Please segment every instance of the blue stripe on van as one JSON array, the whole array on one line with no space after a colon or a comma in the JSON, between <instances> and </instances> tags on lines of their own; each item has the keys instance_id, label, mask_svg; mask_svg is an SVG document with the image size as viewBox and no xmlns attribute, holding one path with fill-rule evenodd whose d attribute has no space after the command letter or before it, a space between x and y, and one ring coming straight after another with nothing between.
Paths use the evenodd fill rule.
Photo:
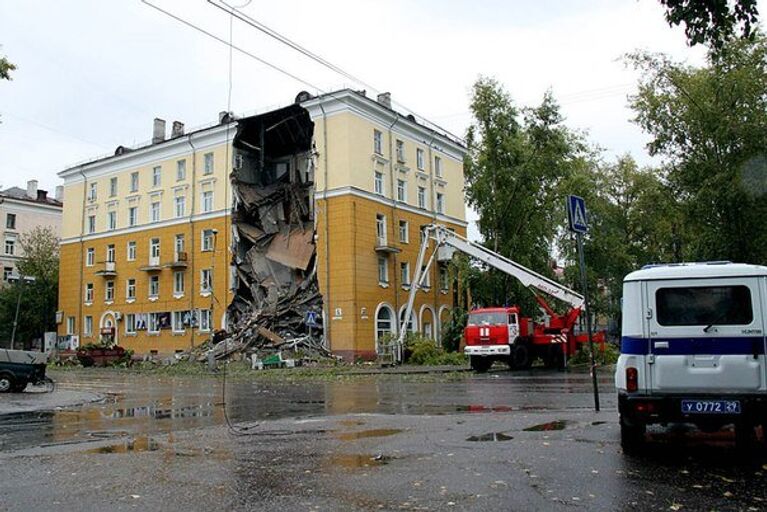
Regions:
<instances>
[{"instance_id":1,"label":"blue stripe on van","mask_svg":"<svg viewBox=\"0 0 767 512\"><path fill-rule=\"evenodd\" d=\"M653 348L652 353L659 355L692 355L696 354L703 355L741 355L765 354L765 348L764 337L760 336L751 337L681 338L654 338L654 341L667 341L670 348ZM651 340L647 338L624 336L621 341L621 354L644 355L650 353Z\"/></svg>"}]
</instances>

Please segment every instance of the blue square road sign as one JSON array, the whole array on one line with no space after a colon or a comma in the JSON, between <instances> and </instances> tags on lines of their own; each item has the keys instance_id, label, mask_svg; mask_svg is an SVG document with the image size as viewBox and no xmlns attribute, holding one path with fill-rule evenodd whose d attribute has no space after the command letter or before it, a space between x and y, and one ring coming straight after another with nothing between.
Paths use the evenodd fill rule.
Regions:
<instances>
[{"instance_id":1,"label":"blue square road sign","mask_svg":"<svg viewBox=\"0 0 767 512\"><path fill-rule=\"evenodd\" d=\"M588 226L585 202L583 198L575 195L569 195L567 201L569 228L572 231L578 233L586 233L588 230Z\"/></svg>"}]
</instances>

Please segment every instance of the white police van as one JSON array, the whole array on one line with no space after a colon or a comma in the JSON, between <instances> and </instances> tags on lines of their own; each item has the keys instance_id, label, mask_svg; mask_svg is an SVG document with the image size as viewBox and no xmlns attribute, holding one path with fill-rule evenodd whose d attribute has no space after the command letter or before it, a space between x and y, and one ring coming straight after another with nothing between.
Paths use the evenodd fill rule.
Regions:
<instances>
[{"instance_id":1,"label":"white police van","mask_svg":"<svg viewBox=\"0 0 767 512\"><path fill-rule=\"evenodd\" d=\"M767 362L765 358L767 318L767 267L726 262L689 264L652 265L629 274L624 278L621 353L616 369L615 382L618 393L622 445L625 452L635 451L643 443L647 424L692 423L706 431L716 430L728 424L734 424L738 445L749 446L755 437L754 427L761 423L767 430Z\"/></svg>"}]
</instances>

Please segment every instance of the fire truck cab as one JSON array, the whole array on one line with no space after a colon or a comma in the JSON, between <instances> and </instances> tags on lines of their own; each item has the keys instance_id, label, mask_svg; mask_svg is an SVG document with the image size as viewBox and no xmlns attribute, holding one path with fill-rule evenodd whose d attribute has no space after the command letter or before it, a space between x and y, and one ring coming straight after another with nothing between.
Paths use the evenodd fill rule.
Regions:
<instances>
[{"instance_id":1,"label":"fire truck cab","mask_svg":"<svg viewBox=\"0 0 767 512\"><path fill-rule=\"evenodd\" d=\"M464 333L466 342L465 354L469 355L472 367L476 370L485 370L490 367L495 360L506 360L510 366L514 366L512 354L515 349L515 344L521 336L528 336L529 319L520 317L519 307L509 307L481 308L470 311Z\"/></svg>"}]
</instances>

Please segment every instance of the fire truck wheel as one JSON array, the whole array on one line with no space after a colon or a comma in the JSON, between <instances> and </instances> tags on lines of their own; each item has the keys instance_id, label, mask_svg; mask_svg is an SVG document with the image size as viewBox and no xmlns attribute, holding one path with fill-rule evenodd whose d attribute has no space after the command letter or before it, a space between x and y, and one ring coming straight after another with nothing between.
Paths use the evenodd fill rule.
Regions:
<instances>
[{"instance_id":1,"label":"fire truck wheel","mask_svg":"<svg viewBox=\"0 0 767 512\"><path fill-rule=\"evenodd\" d=\"M492 365L492 359L488 357L478 356L470 356L470 362L471 368L478 373L482 373L487 372Z\"/></svg>"},{"instance_id":2,"label":"fire truck wheel","mask_svg":"<svg viewBox=\"0 0 767 512\"><path fill-rule=\"evenodd\" d=\"M543 359L545 368L550 369L560 369L564 367L564 359L563 354L559 346L554 346L549 348Z\"/></svg>"},{"instance_id":3,"label":"fire truck wheel","mask_svg":"<svg viewBox=\"0 0 767 512\"><path fill-rule=\"evenodd\" d=\"M531 367L533 358L530 348L524 344L513 345L512 353L510 357L510 367L513 369L528 369Z\"/></svg>"}]
</instances>

